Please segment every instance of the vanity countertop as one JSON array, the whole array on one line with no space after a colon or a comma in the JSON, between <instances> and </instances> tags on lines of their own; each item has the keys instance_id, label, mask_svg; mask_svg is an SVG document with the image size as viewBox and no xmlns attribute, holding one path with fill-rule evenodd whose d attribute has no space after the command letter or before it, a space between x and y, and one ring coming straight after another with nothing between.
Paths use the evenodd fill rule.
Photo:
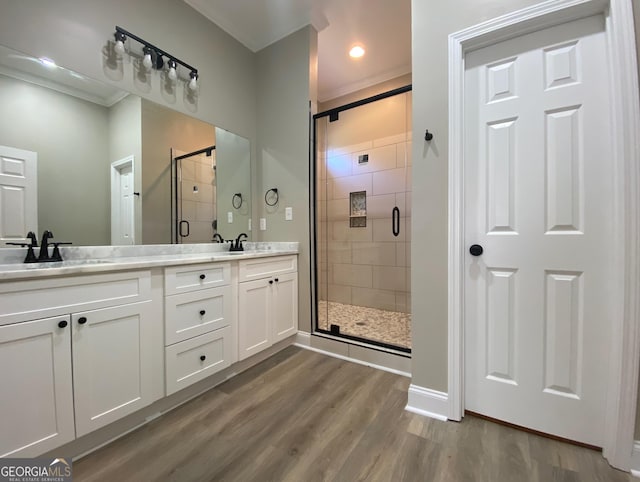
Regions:
<instances>
[{"instance_id":1,"label":"vanity countertop","mask_svg":"<svg viewBox=\"0 0 640 482\"><path fill-rule=\"evenodd\" d=\"M232 252L228 251L225 245L208 244L188 245L105 246L93 247L69 247L60 249L64 260L60 262L36 263L21 263L25 250L9 248L0 253L0 282L7 281L69 275L106 272L112 271L174 266L202 263L232 261L255 258L299 254L298 242L270 243L262 243L246 242L244 251Z\"/></svg>"}]
</instances>

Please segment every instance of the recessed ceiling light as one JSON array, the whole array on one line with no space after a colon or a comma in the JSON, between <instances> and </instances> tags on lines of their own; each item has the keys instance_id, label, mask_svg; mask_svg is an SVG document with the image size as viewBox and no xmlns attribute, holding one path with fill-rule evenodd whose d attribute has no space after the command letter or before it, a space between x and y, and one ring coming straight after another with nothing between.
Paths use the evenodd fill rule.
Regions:
<instances>
[{"instance_id":1,"label":"recessed ceiling light","mask_svg":"<svg viewBox=\"0 0 640 482\"><path fill-rule=\"evenodd\" d=\"M46 58L40 58L39 60L42 65L49 68L56 68L57 66L53 60Z\"/></svg>"},{"instance_id":2,"label":"recessed ceiling light","mask_svg":"<svg viewBox=\"0 0 640 482\"><path fill-rule=\"evenodd\" d=\"M363 47L359 45L355 45L357 46L352 47L350 51L349 52L350 57L354 58L358 58L362 57L365 53L365 51Z\"/></svg>"}]
</instances>

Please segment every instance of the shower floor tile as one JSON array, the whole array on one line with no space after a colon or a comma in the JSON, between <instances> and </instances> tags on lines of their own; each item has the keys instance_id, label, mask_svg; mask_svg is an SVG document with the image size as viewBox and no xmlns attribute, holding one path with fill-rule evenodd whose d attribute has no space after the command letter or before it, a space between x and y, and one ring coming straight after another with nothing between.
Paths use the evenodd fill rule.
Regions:
<instances>
[{"instance_id":1,"label":"shower floor tile","mask_svg":"<svg viewBox=\"0 0 640 482\"><path fill-rule=\"evenodd\" d=\"M340 333L411 349L411 314L345 304L335 302L319 301L318 308L318 328L329 331L330 325L335 324L340 326Z\"/></svg>"}]
</instances>

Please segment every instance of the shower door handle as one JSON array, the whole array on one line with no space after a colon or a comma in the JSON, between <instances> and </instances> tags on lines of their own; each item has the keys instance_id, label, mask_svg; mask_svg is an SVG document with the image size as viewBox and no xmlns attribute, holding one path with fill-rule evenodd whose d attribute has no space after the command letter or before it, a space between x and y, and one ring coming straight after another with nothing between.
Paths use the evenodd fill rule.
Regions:
<instances>
[{"instance_id":1,"label":"shower door handle","mask_svg":"<svg viewBox=\"0 0 640 482\"><path fill-rule=\"evenodd\" d=\"M190 233L190 226L188 221L184 220L181 220L179 224L179 235L182 237L188 237ZM186 226L186 234L184 234L183 227Z\"/></svg>"},{"instance_id":2,"label":"shower door handle","mask_svg":"<svg viewBox=\"0 0 640 482\"><path fill-rule=\"evenodd\" d=\"M397 206L393 208L392 213L392 233L396 238L399 234L400 230L400 211L398 207Z\"/></svg>"}]
</instances>

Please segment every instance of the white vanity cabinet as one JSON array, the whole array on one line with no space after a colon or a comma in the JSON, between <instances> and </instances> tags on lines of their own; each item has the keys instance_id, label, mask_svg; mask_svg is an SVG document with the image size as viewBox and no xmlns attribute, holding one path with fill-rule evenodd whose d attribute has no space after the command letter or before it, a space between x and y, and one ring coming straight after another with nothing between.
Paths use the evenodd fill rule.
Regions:
<instances>
[{"instance_id":1,"label":"white vanity cabinet","mask_svg":"<svg viewBox=\"0 0 640 482\"><path fill-rule=\"evenodd\" d=\"M71 358L71 340L70 319L67 315L8 325L0 326L0 410L0 457L33 457L73 440L75 436Z\"/></svg>"},{"instance_id":2,"label":"white vanity cabinet","mask_svg":"<svg viewBox=\"0 0 640 482\"><path fill-rule=\"evenodd\" d=\"M151 275L148 270L94 275L58 277L0 283L0 362L4 368L0 373L2 392L0 399L0 455L18 457L36 456L119 419L153 402L162 396L162 389L153 381L161 379L156 372L163 368L154 355L153 342L161 340L162 320L154 320L151 296Z\"/></svg>"},{"instance_id":3,"label":"white vanity cabinet","mask_svg":"<svg viewBox=\"0 0 640 482\"><path fill-rule=\"evenodd\" d=\"M151 301L137 303L72 314L72 342L76 435L81 436L121 418L149 404L153 397L153 365L152 348L149 342L152 338L152 320L149 312Z\"/></svg>"},{"instance_id":4,"label":"white vanity cabinet","mask_svg":"<svg viewBox=\"0 0 640 482\"><path fill-rule=\"evenodd\" d=\"M229 366L237 360L236 330L237 332L235 295L237 282L233 277L232 263L224 262L165 268L165 339L166 395L172 394Z\"/></svg>"},{"instance_id":5,"label":"white vanity cabinet","mask_svg":"<svg viewBox=\"0 0 640 482\"><path fill-rule=\"evenodd\" d=\"M281 256L269 258L261 258L239 261L239 291L238 322L239 359L243 360L296 333L298 322L298 309L297 256Z\"/></svg>"}]
</instances>

